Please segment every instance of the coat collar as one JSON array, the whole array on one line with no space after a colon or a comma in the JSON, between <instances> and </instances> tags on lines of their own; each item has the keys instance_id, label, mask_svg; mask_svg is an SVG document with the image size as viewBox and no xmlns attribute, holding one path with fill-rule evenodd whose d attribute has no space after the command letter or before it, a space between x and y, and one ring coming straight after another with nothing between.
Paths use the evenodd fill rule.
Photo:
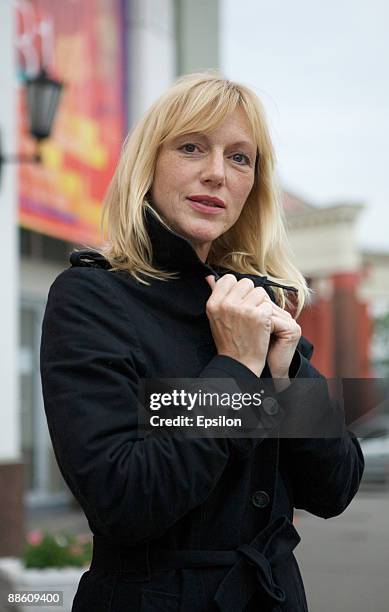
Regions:
<instances>
[{"instance_id":1,"label":"coat collar","mask_svg":"<svg viewBox=\"0 0 389 612\"><path fill-rule=\"evenodd\" d=\"M216 280L229 271L224 268L212 267L200 259L190 242L184 237L163 225L151 209L147 208L145 212L146 228L151 241L153 256L153 264L158 268L168 272L181 272L190 273L204 277L211 274L215 276ZM72 266L89 266L109 269L110 265L107 259L96 251L85 249L72 252L70 256L70 262ZM239 279L245 277L251 278L256 286L271 287L277 287L296 292L296 288L278 283L264 276L232 272Z\"/></svg>"},{"instance_id":2,"label":"coat collar","mask_svg":"<svg viewBox=\"0 0 389 612\"><path fill-rule=\"evenodd\" d=\"M201 260L191 244L187 239L160 223L158 219L151 209L147 208L145 214L148 234L151 241L153 252L153 262L157 267L162 268L167 271L172 271L187 272L191 271L204 277L211 274L215 276L216 280L229 271L225 268L213 267ZM269 279L265 276L238 273L233 272L238 278L242 278L246 276L252 278L255 284L266 287L271 286L280 287L286 290L297 292L296 288L278 283Z\"/></svg>"},{"instance_id":3,"label":"coat collar","mask_svg":"<svg viewBox=\"0 0 389 612\"><path fill-rule=\"evenodd\" d=\"M212 274L219 278L219 273L208 264L203 262L199 257L190 242L184 237L163 225L151 209L147 208L145 214L147 231L152 245L153 257L153 263L156 267L164 270L168 272L191 272L205 276Z\"/></svg>"}]
</instances>

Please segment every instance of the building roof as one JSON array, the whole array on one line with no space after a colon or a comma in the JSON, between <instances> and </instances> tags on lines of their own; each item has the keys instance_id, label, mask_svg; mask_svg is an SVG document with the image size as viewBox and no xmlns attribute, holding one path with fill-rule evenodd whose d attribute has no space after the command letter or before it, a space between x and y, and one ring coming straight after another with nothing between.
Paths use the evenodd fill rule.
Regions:
<instances>
[{"instance_id":1,"label":"building roof","mask_svg":"<svg viewBox=\"0 0 389 612\"><path fill-rule=\"evenodd\" d=\"M305 212L314 210L315 206L309 203L298 196L287 191L283 191L282 196L282 200L284 211L285 209L286 214L297 214Z\"/></svg>"}]
</instances>

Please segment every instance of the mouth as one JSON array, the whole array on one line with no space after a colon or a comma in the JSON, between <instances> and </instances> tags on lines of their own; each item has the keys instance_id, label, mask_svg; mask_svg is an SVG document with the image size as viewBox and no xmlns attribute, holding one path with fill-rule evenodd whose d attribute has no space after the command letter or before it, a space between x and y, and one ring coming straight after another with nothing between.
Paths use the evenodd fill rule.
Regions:
<instances>
[{"instance_id":1,"label":"mouth","mask_svg":"<svg viewBox=\"0 0 389 612\"><path fill-rule=\"evenodd\" d=\"M225 203L220 199L216 197L206 196L201 195L197 196L193 196L186 198L194 204L196 204L208 209L208 208L219 210L225 209Z\"/></svg>"},{"instance_id":2,"label":"mouth","mask_svg":"<svg viewBox=\"0 0 389 612\"><path fill-rule=\"evenodd\" d=\"M223 213L224 207L219 206L209 202L192 200L191 198L187 198L188 203L192 209L200 213L208 215L217 215Z\"/></svg>"}]
</instances>

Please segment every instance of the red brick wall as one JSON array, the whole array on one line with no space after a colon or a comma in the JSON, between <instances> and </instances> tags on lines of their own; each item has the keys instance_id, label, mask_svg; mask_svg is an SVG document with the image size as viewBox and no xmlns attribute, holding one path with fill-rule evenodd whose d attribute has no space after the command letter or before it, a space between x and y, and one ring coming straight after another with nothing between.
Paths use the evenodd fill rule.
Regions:
<instances>
[{"instance_id":1,"label":"red brick wall","mask_svg":"<svg viewBox=\"0 0 389 612\"><path fill-rule=\"evenodd\" d=\"M23 464L0 464L0 489L1 493L0 514L0 556L18 556L21 554L24 540L24 522L23 499L24 488L23 483Z\"/></svg>"},{"instance_id":2,"label":"red brick wall","mask_svg":"<svg viewBox=\"0 0 389 612\"><path fill-rule=\"evenodd\" d=\"M364 378L371 375L369 360L369 350L372 332L372 323L369 316L368 305L360 301L358 294L358 287L362 277L358 273L338 273L332 276L333 291L331 296L322 297L319 293L313 296L313 304L305 308L299 320L303 333L315 346L312 362L327 378L335 377Z\"/></svg>"},{"instance_id":3,"label":"red brick wall","mask_svg":"<svg viewBox=\"0 0 389 612\"><path fill-rule=\"evenodd\" d=\"M321 373L327 377L334 377L335 373L333 356L334 350L334 334L333 305L330 299L320 297L319 295L314 295L312 304L303 310L299 320L303 334L308 340L314 344L314 351L312 359L312 363Z\"/></svg>"}]
</instances>

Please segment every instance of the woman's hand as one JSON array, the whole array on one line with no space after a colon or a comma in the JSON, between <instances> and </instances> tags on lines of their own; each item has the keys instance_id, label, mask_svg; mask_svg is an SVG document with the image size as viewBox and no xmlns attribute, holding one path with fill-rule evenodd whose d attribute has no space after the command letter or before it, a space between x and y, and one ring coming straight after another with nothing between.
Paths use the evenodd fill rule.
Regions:
<instances>
[{"instance_id":1,"label":"woman's hand","mask_svg":"<svg viewBox=\"0 0 389 612\"><path fill-rule=\"evenodd\" d=\"M301 336L301 328L289 313L272 302L273 309L272 318L273 329L267 359L268 365L273 378L282 378L287 379L289 376L289 368L298 343Z\"/></svg>"},{"instance_id":2,"label":"woman's hand","mask_svg":"<svg viewBox=\"0 0 389 612\"><path fill-rule=\"evenodd\" d=\"M234 275L226 274L216 282L212 275L205 278L212 289L212 293L206 304L206 311L218 353L235 359L250 369L259 377L264 367L269 346L270 336L273 329L272 318L272 303L264 288L254 287L254 283L249 279L245 278L238 281Z\"/></svg>"},{"instance_id":3,"label":"woman's hand","mask_svg":"<svg viewBox=\"0 0 389 612\"><path fill-rule=\"evenodd\" d=\"M298 343L301 336L301 328L289 313L274 303L262 287L254 287L254 283L249 279L245 278L238 281L234 275L226 274L216 282L212 275L205 278L212 289L212 293L206 305L206 311L218 353L229 356L239 361L260 376L264 367L266 358L273 378L288 378L289 368Z\"/></svg>"},{"instance_id":4,"label":"woman's hand","mask_svg":"<svg viewBox=\"0 0 389 612\"><path fill-rule=\"evenodd\" d=\"M273 333L270 340L269 351L267 355L267 361L271 374L273 378L289 378L289 368L291 363L297 346L301 337L301 327L293 318L291 314L273 303L273 312L272 316L273 328Z\"/></svg>"}]
</instances>

